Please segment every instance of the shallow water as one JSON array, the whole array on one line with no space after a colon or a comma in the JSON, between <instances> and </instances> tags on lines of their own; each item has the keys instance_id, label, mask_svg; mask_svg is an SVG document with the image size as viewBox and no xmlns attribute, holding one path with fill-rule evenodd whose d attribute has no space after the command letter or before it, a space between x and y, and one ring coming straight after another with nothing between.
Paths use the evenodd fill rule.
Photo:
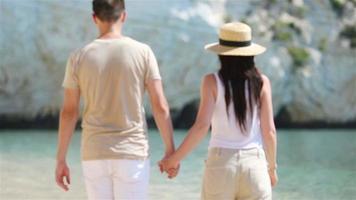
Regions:
<instances>
[{"instance_id":1,"label":"shallow water","mask_svg":"<svg viewBox=\"0 0 356 200\"><path fill-rule=\"evenodd\" d=\"M279 171L280 183L274 190L274 199L295 200L323 199L327 200L334 199L347 200L356 199L356 130L309 130L287 131L278 131L278 151ZM0 199L86 199L82 177L79 154L80 140L79 132L74 135L68 157L68 161L71 172L72 183L68 192L63 192L55 185L54 176L56 142L57 136L55 131L0 131ZM208 137L204 140L198 148L183 161L179 176L173 180L169 180L159 173L156 163L161 157L163 152L161 140L156 130L150 130L151 162L150 199L155 200L190 200L199 199L203 162L206 154ZM178 145L182 140L186 131L176 131L175 138Z\"/></svg>"}]
</instances>

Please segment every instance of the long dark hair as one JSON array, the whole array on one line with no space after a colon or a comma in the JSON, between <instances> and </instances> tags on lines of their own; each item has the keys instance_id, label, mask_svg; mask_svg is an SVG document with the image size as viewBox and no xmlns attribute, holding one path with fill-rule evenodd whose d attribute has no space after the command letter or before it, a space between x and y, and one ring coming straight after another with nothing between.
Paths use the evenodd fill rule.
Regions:
<instances>
[{"instance_id":1,"label":"long dark hair","mask_svg":"<svg viewBox=\"0 0 356 200\"><path fill-rule=\"evenodd\" d=\"M232 99L234 107L235 115L242 130L246 130L246 116L248 105L251 112L253 112L252 105L254 103L260 104L260 94L262 87L263 83L261 75L257 68L255 66L254 60L254 56L229 56L219 55L219 59L221 64L221 67L219 71L219 76L223 83L225 88L225 100L228 114L228 108ZM245 92L245 86L247 83L248 95Z\"/></svg>"}]
</instances>

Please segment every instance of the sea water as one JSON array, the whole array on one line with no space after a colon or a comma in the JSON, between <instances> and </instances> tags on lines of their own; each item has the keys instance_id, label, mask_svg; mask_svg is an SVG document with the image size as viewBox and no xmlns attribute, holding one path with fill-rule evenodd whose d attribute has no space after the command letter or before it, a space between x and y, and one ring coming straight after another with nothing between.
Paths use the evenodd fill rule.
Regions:
<instances>
[{"instance_id":1,"label":"sea water","mask_svg":"<svg viewBox=\"0 0 356 200\"><path fill-rule=\"evenodd\" d=\"M280 181L273 191L274 199L289 200L309 200L313 199L320 200L349 200L356 199L356 130L279 130L278 135L278 172ZM80 162L80 132L76 132L71 143L67 161L70 168L71 178L70 191L64 192L56 185L54 177L57 135L55 131L38 131L34 130L8 131L1 130L0 135L0 199L28 199L32 200L43 199L86 199ZM181 164L180 174L172 181L158 171L157 163L162 157L164 151L161 138L156 130L149 130L151 160L151 175L149 193L151 200L192 200L199 199L203 169L207 151L208 135L201 143ZM175 131L175 139L177 146L181 142L187 131Z\"/></svg>"}]
</instances>

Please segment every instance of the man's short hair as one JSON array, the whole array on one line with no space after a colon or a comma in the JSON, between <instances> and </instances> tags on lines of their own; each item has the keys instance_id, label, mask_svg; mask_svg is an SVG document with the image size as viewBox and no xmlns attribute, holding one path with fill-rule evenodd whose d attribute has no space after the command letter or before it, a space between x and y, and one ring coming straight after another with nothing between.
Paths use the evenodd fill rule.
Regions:
<instances>
[{"instance_id":1,"label":"man's short hair","mask_svg":"<svg viewBox=\"0 0 356 200\"><path fill-rule=\"evenodd\" d=\"M92 5L93 7L93 11L95 15L96 16L102 21L110 22L114 22L118 20L120 17L120 16L125 9L125 4L124 0L93 0Z\"/></svg>"}]
</instances>

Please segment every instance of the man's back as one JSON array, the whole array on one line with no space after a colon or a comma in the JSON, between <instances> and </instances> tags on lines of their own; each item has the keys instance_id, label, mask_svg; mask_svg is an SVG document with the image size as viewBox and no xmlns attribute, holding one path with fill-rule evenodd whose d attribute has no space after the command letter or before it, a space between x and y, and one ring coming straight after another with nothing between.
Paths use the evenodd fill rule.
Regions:
<instances>
[{"instance_id":1,"label":"man's back","mask_svg":"<svg viewBox=\"0 0 356 200\"><path fill-rule=\"evenodd\" d=\"M82 150L82 160L126 158L139 159L147 157L148 153L148 143L145 116L143 106L143 97L145 89L145 82L150 79L161 79L156 60L150 48L146 45L138 42L128 37L124 37L116 39L97 39L82 49L72 54L67 66L66 76L62 86L72 88L79 88L82 96L84 100Z\"/></svg>"},{"instance_id":2,"label":"man's back","mask_svg":"<svg viewBox=\"0 0 356 200\"><path fill-rule=\"evenodd\" d=\"M66 161L66 156L78 117L81 96L84 100L83 126L81 149L83 173L88 199L148 199L148 189L150 165L150 160L148 156L148 140L143 103L143 92L147 89L152 109L152 113L164 143L164 157L170 156L174 151L173 130L168 104L163 91L162 83L156 60L152 51L149 47L130 38L122 36L122 27L126 19L125 0L92 0L93 20L99 32L98 38L83 48L71 54L67 64L65 76L63 83L64 95L60 116L56 171L56 183L67 192L70 180L70 171ZM176 169L169 175L173 178L177 173Z\"/></svg>"}]
</instances>

